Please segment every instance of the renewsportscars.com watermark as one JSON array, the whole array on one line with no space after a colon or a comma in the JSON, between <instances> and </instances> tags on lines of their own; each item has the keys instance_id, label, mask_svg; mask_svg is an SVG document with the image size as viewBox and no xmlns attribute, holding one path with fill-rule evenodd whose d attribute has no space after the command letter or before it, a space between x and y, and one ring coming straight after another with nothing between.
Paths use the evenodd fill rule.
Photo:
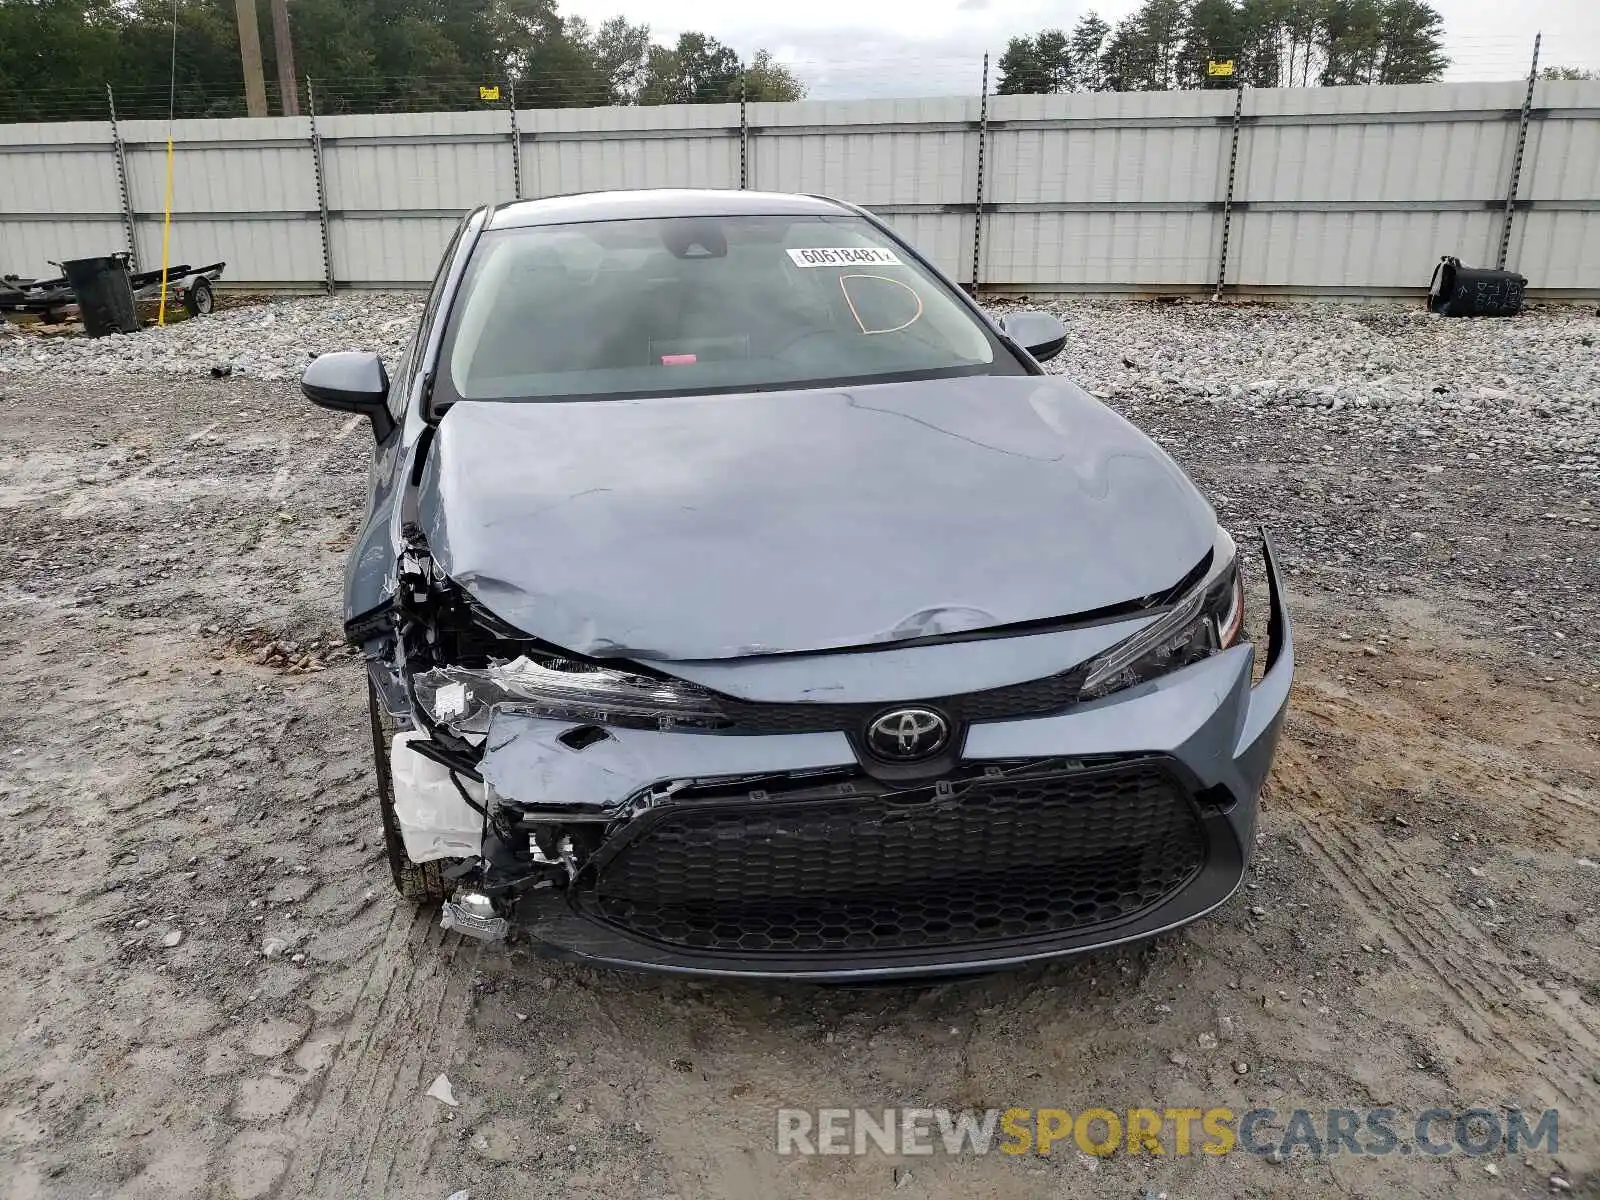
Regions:
<instances>
[{"instance_id":1,"label":"renewsportscars.com watermark","mask_svg":"<svg viewBox=\"0 0 1600 1200\"><path fill-rule=\"evenodd\" d=\"M1016 1108L959 1111L939 1108L861 1108L779 1109L776 1113L776 1149L780 1155L987 1155L1043 1155L1070 1150L1103 1157L1118 1152L1182 1156L1251 1153L1266 1157L1356 1155L1480 1156L1558 1150L1559 1112L1550 1108L1535 1115L1516 1108L1427 1109L1410 1115L1391 1108L1307 1110L1205 1108L1087 1108Z\"/></svg>"}]
</instances>

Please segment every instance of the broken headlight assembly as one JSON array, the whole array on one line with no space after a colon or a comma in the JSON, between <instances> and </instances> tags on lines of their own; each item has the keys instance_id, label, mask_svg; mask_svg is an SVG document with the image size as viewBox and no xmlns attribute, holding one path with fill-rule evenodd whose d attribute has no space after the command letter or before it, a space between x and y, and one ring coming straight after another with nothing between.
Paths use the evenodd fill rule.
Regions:
<instances>
[{"instance_id":1,"label":"broken headlight assembly","mask_svg":"<svg viewBox=\"0 0 1600 1200\"><path fill-rule=\"evenodd\" d=\"M1080 700L1097 699L1186 667L1234 645L1240 638L1244 615L1243 587L1232 537L1219 529L1209 568L1199 582L1184 592L1169 610L1139 632L1092 661L1080 693Z\"/></svg>"},{"instance_id":2,"label":"broken headlight assembly","mask_svg":"<svg viewBox=\"0 0 1600 1200\"><path fill-rule=\"evenodd\" d=\"M525 656L480 668L442 666L419 672L413 678L416 699L434 722L460 734L486 734L493 709L499 708L554 719L668 730L676 728L709 729L727 724L711 693L693 685L602 667L587 662L551 657L538 660Z\"/></svg>"},{"instance_id":3,"label":"broken headlight assembly","mask_svg":"<svg viewBox=\"0 0 1600 1200\"><path fill-rule=\"evenodd\" d=\"M711 693L693 685L546 651L473 603L435 564L418 530L407 529L407 549L399 565L402 658L400 669L409 681L412 698L431 725L472 741L487 734L494 709L584 723L658 729L724 727L728 722Z\"/></svg>"}]
</instances>

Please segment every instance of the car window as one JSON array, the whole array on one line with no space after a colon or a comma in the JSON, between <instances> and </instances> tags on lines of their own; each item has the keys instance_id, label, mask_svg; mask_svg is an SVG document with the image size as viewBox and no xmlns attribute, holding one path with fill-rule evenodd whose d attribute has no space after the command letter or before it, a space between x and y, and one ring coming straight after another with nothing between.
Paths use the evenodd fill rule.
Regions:
<instances>
[{"instance_id":1,"label":"car window","mask_svg":"<svg viewBox=\"0 0 1600 1200\"><path fill-rule=\"evenodd\" d=\"M459 223L442 255L440 265L433 281L419 326L419 338L426 338L436 317L441 299L443 295L457 249L470 217Z\"/></svg>"},{"instance_id":2,"label":"car window","mask_svg":"<svg viewBox=\"0 0 1600 1200\"><path fill-rule=\"evenodd\" d=\"M397 422L402 421L407 397L410 393L409 378L411 364L420 360L420 350L425 344L434 323L459 243L470 220L470 215L458 224L444 251L420 319L394 377L389 396L388 409Z\"/></svg>"},{"instance_id":3,"label":"car window","mask_svg":"<svg viewBox=\"0 0 1600 1200\"><path fill-rule=\"evenodd\" d=\"M824 383L984 373L1024 374L1025 369L951 291L871 223L855 216L695 216L492 230L481 237L454 307L444 346L443 399L550 399L770 389Z\"/></svg>"}]
</instances>

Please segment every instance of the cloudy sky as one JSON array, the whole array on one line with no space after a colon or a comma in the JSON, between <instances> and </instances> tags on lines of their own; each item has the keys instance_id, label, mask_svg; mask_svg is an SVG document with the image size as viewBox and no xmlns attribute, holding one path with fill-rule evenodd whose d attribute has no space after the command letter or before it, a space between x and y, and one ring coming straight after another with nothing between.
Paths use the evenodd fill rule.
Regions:
<instances>
[{"instance_id":1,"label":"cloudy sky","mask_svg":"<svg viewBox=\"0 0 1600 1200\"><path fill-rule=\"evenodd\" d=\"M685 28L703 29L747 54L762 45L796 68L815 98L920 96L976 91L983 50L1001 51L1009 37L1055 26L1068 27L1089 7L1113 23L1136 6L1138 0L1107 0L1050 4L1030 0L807 0L803 3L752 4L745 0L702 0L691 6L680 0L559 0L559 11L599 21L618 13L651 27L655 41L670 41ZM1535 30L1545 33L1540 63L1600 67L1600 0L1431 0L1445 19L1447 49L1455 62L1448 79L1508 79L1525 75Z\"/></svg>"}]
</instances>

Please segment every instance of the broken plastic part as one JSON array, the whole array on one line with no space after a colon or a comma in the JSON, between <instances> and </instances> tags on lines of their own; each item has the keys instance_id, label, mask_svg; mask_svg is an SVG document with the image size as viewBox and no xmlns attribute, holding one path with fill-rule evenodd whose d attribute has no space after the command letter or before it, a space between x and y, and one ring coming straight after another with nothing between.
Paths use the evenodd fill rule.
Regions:
<instances>
[{"instance_id":1,"label":"broken plastic part","mask_svg":"<svg viewBox=\"0 0 1600 1200\"><path fill-rule=\"evenodd\" d=\"M463 891L457 893L442 906L441 928L456 931L463 935L490 941L505 940L509 924L507 919L496 914L492 900L481 892Z\"/></svg>"},{"instance_id":2,"label":"broken plastic part","mask_svg":"<svg viewBox=\"0 0 1600 1200\"><path fill-rule=\"evenodd\" d=\"M1081 690L1081 699L1094 700L1198 661L1226 647L1220 636L1225 625L1238 621L1234 609L1238 602L1236 548L1230 534L1218 528L1207 574L1190 588L1170 610L1094 662Z\"/></svg>"},{"instance_id":3,"label":"broken plastic part","mask_svg":"<svg viewBox=\"0 0 1600 1200\"><path fill-rule=\"evenodd\" d=\"M369 657L367 664L369 676L386 712L404 726L411 724L412 714L404 682L392 664L381 659Z\"/></svg>"},{"instance_id":4,"label":"broken plastic part","mask_svg":"<svg viewBox=\"0 0 1600 1200\"><path fill-rule=\"evenodd\" d=\"M843 733L818 733L728 736L722 734L613 728L608 738L577 751L561 740L571 724L503 710L496 712L480 768L493 797L491 812L505 804L615 809L662 781L851 766L857 762L848 738ZM567 819L552 811L551 819Z\"/></svg>"},{"instance_id":5,"label":"broken plastic part","mask_svg":"<svg viewBox=\"0 0 1600 1200\"><path fill-rule=\"evenodd\" d=\"M597 742L605 740L609 735L602 727L591 725L576 727L560 735L559 740L574 750L580 750Z\"/></svg>"},{"instance_id":6,"label":"broken plastic part","mask_svg":"<svg viewBox=\"0 0 1600 1200\"><path fill-rule=\"evenodd\" d=\"M414 751L409 744L428 736L415 730L396 734L391 744L391 773L395 811L408 858L417 863L447 858L477 857L482 850L483 816L468 803L467 796L480 805L485 801L483 784L454 777L448 768Z\"/></svg>"},{"instance_id":7,"label":"broken plastic part","mask_svg":"<svg viewBox=\"0 0 1600 1200\"><path fill-rule=\"evenodd\" d=\"M540 716L599 724L620 723L664 729L676 727L713 728L726 722L712 695L695 685L558 660L543 664L524 656L478 669L453 666L437 667L417 674L413 679L417 699L435 721L459 733L487 731L492 711L501 707Z\"/></svg>"},{"instance_id":8,"label":"broken plastic part","mask_svg":"<svg viewBox=\"0 0 1600 1200\"><path fill-rule=\"evenodd\" d=\"M1081 694L1086 699L1097 698L1139 681L1143 676L1131 670L1146 659L1169 658L1176 662L1181 661L1195 638L1210 631L1202 629L1201 621L1205 590L1196 589L1167 614L1103 657L1084 682ZM1163 660L1151 668L1155 673L1160 673Z\"/></svg>"}]
</instances>

